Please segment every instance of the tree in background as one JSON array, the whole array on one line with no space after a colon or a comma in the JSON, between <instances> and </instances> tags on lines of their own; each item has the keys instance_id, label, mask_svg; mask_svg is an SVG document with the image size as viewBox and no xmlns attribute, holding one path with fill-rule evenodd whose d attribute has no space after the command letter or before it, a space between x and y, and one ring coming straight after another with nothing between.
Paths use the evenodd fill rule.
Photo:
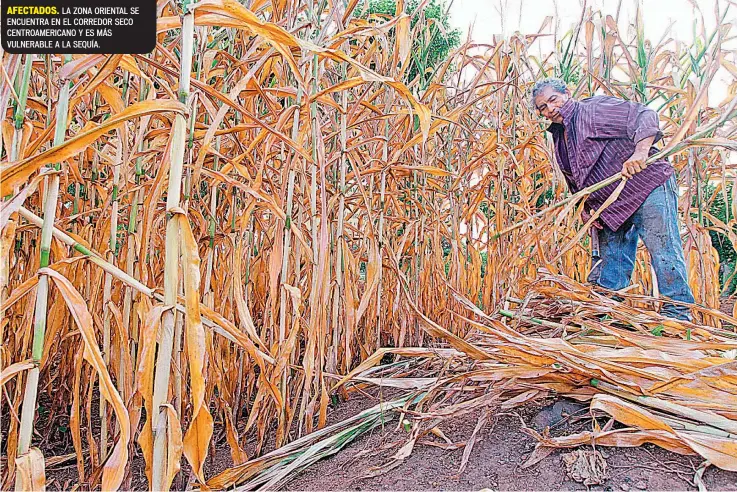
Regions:
<instances>
[{"instance_id":1,"label":"tree in background","mask_svg":"<svg viewBox=\"0 0 737 492\"><path fill-rule=\"evenodd\" d=\"M410 65L404 75L404 81L408 84L413 81L419 76L419 86L421 90L427 87L435 72L446 59L451 51L460 45L461 31L450 27L448 8L443 0L431 0L421 11L417 11L421 2L417 0L410 0L406 5L404 10L411 18L410 26L413 33L417 22L423 21L427 26L424 31L414 36L410 60ZM372 15L392 17L396 16L397 0L369 0L356 8L356 16L365 19ZM393 38L394 30L389 34Z\"/></svg>"}]
</instances>

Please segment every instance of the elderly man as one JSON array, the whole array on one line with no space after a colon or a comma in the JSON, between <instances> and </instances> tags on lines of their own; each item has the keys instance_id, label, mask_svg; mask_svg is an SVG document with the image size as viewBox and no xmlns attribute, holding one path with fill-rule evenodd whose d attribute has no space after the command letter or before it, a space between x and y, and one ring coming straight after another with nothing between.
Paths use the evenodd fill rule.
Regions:
<instances>
[{"instance_id":1,"label":"elderly man","mask_svg":"<svg viewBox=\"0 0 737 492\"><path fill-rule=\"evenodd\" d=\"M617 200L605 209L594 224L598 235L601 260L592 270L588 280L610 290L619 290L629 286L634 268L638 239L642 239L650 254L661 294L671 300L693 303L694 299L687 280L687 272L679 230L677 206L677 187L672 166L664 159L647 164L646 159L657 151L652 145L662 138L657 113L643 105L609 96L596 96L576 101L561 79L550 78L537 82L532 91L533 103L539 114L552 122L548 129L552 133L557 161L572 194L621 171L628 180ZM617 182L589 195L584 215L587 220L592 210L598 209L615 189ZM662 310L663 315L682 320L691 320L689 307L665 303Z\"/></svg>"}]
</instances>

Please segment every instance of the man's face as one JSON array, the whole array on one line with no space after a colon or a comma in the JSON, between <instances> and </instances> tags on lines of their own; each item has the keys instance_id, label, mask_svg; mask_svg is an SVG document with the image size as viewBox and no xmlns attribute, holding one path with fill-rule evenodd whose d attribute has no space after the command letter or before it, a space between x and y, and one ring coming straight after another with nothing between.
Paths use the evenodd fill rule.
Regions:
<instances>
[{"instance_id":1,"label":"man's face","mask_svg":"<svg viewBox=\"0 0 737 492\"><path fill-rule=\"evenodd\" d=\"M567 89L565 93L561 93L549 86L543 89L541 93L536 96L534 101L535 107L539 114L552 122L562 124L563 120L562 116L558 113L559 108L571 97Z\"/></svg>"}]
</instances>

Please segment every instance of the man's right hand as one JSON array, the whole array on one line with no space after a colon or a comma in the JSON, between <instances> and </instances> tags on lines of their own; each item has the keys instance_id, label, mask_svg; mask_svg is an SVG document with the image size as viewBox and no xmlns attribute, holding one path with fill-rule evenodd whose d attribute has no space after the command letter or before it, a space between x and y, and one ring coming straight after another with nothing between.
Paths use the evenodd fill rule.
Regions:
<instances>
[{"instance_id":1,"label":"man's right hand","mask_svg":"<svg viewBox=\"0 0 737 492\"><path fill-rule=\"evenodd\" d=\"M585 209L582 212L582 218L584 222L584 223L588 222L592 215L592 212L590 212ZM601 229L604 227L598 218L591 225L597 229Z\"/></svg>"}]
</instances>

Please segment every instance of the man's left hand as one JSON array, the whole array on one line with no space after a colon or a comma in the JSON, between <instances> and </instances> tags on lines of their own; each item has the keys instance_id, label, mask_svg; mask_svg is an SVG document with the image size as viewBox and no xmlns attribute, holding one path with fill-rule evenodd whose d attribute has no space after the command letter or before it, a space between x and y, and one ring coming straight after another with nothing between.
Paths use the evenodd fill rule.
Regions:
<instances>
[{"instance_id":1,"label":"man's left hand","mask_svg":"<svg viewBox=\"0 0 737 492\"><path fill-rule=\"evenodd\" d=\"M622 174L625 178L630 179L636 174L644 170L647 166L646 160L648 156L647 157L647 153L643 153L635 152L623 165Z\"/></svg>"}]
</instances>

